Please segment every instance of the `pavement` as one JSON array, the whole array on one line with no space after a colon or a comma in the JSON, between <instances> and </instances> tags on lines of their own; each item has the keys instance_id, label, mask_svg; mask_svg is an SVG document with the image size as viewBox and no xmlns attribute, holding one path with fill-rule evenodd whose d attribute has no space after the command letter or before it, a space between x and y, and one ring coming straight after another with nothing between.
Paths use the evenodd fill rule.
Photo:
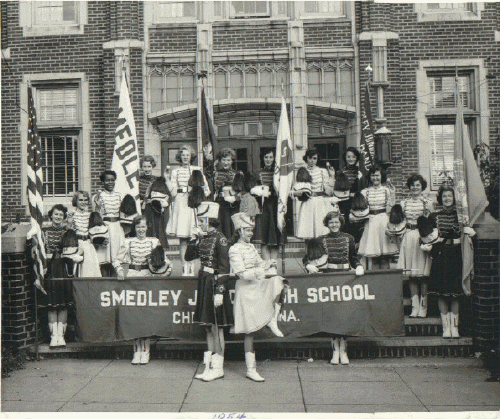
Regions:
<instances>
[{"instance_id":1,"label":"pavement","mask_svg":"<svg viewBox=\"0 0 500 419\"><path fill-rule=\"evenodd\" d=\"M481 366L481 361L473 358L410 358L354 360L347 366L332 366L325 360L260 360L257 352L257 370L267 380L260 384L245 378L246 367L243 361L229 361L225 363L225 378L208 383L194 379L195 375L203 370L202 360L152 360L148 365L134 366L126 359L45 359L27 363L24 369L16 371L2 381L2 412L184 412L183 417L210 417L204 414L190 415L186 412L243 412L246 418L273 416L271 412L302 413L448 412L482 411L491 413L466 417L500 418L500 383L484 381L490 376ZM433 417L443 417L436 413Z\"/></svg>"}]
</instances>

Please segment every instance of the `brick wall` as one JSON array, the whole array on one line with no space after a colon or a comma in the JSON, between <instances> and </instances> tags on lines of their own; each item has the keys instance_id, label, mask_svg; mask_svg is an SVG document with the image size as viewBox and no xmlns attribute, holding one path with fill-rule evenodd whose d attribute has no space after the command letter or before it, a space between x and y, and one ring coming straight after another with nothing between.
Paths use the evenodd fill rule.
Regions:
<instances>
[{"instance_id":1,"label":"brick wall","mask_svg":"<svg viewBox=\"0 0 500 419\"><path fill-rule=\"evenodd\" d=\"M304 22L304 47L325 47L329 48L338 47L352 47L352 41L351 22L342 22L336 23L330 22L326 23L320 22L310 23Z\"/></svg>"},{"instance_id":2,"label":"brick wall","mask_svg":"<svg viewBox=\"0 0 500 419\"><path fill-rule=\"evenodd\" d=\"M474 256L474 278L472 282L473 300L474 328L476 347L478 351L483 351L492 349L498 345L500 341L500 266L499 240L478 240Z\"/></svg>"},{"instance_id":3,"label":"brick wall","mask_svg":"<svg viewBox=\"0 0 500 419\"><path fill-rule=\"evenodd\" d=\"M213 49L216 50L265 49L287 48L287 28L286 24L279 22L276 23L272 22L267 26L244 27L238 26L214 26L213 31Z\"/></svg>"},{"instance_id":4,"label":"brick wall","mask_svg":"<svg viewBox=\"0 0 500 419\"><path fill-rule=\"evenodd\" d=\"M2 253L2 343L18 347L24 347L35 342L34 290L31 269L26 259L26 253Z\"/></svg>"},{"instance_id":5,"label":"brick wall","mask_svg":"<svg viewBox=\"0 0 500 419\"><path fill-rule=\"evenodd\" d=\"M152 27L149 30L149 48L151 52L195 52L197 47L197 42L196 25L191 26L161 27L162 26Z\"/></svg>"}]
</instances>

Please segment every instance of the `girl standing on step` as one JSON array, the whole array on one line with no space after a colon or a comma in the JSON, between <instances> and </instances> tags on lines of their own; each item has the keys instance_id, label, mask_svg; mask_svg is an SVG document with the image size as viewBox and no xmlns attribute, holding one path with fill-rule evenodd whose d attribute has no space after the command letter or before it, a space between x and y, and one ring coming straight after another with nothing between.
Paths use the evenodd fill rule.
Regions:
<instances>
[{"instance_id":1,"label":"girl standing on step","mask_svg":"<svg viewBox=\"0 0 500 419\"><path fill-rule=\"evenodd\" d=\"M393 197L389 188L383 185L386 180L386 172L379 166L374 166L370 168L368 176L371 186L361 191L366 198L369 208L369 218L365 225L359 247L359 255L364 256L367 260L367 265L368 269L389 269L389 258L398 253L399 249L397 244L392 242L385 233L389 219L388 215L393 205Z\"/></svg>"},{"instance_id":2,"label":"girl standing on step","mask_svg":"<svg viewBox=\"0 0 500 419\"><path fill-rule=\"evenodd\" d=\"M428 290L428 295L438 295L438 306L440 311L443 327L443 338L459 338L458 328L459 314L459 299L465 295L462 279L461 228L458 219L455 203L455 193L452 185L445 181L438 191L437 202L443 207L442 211L432 213L429 217L429 222L439 230L440 239L433 245L426 244L422 245L423 249L430 252L432 260ZM463 227L463 233L471 237L475 235L475 231L470 227Z\"/></svg>"},{"instance_id":3,"label":"girl standing on step","mask_svg":"<svg viewBox=\"0 0 500 419\"><path fill-rule=\"evenodd\" d=\"M238 277L235 288L234 313L234 327L230 331L236 334L245 333L244 346L247 369L246 376L254 381L261 382L265 380L256 372L256 362L253 344L253 334L267 325L276 336L284 337L278 328L277 321L280 309L279 301L284 287L282 277L275 275L269 278L266 277L266 270L270 268L270 264L263 261L251 241L255 224L251 217L245 213L238 213L232 216L235 232L232 240L233 244L229 250L229 258L231 269Z\"/></svg>"},{"instance_id":4,"label":"girl standing on step","mask_svg":"<svg viewBox=\"0 0 500 419\"><path fill-rule=\"evenodd\" d=\"M234 194L231 193L232 185L236 172L233 168L233 163L236 157L235 151L229 148L222 148L218 154L215 166L214 179L214 201L219 204L219 229L225 237L231 237L234 232L231 220L231 216L238 212L239 202Z\"/></svg>"},{"instance_id":5,"label":"girl standing on step","mask_svg":"<svg viewBox=\"0 0 500 419\"><path fill-rule=\"evenodd\" d=\"M200 167L192 165L196 157L195 153L191 146L187 145L182 145L176 155L176 160L180 163L180 167L174 168L170 173L170 167L166 166L165 173L166 184L173 199L171 206L171 214L167 226L167 235L178 237L180 244L180 256L183 267L183 276L194 276L194 265L185 262L184 256L187 248L188 242L195 232L196 223L195 216L195 210L188 206L188 184L192 173L195 169L201 171ZM203 175L205 194L207 197L211 192Z\"/></svg>"},{"instance_id":6,"label":"girl standing on step","mask_svg":"<svg viewBox=\"0 0 500 419\"><path fill-rule=\"evenodd\" d=\"M142 172L139 178L139 191L141 206L142 209L145 209L146 205L146 200L148 196L150 187L157 178L157 177L153 175L153 170L156 166L156 162L154 158L150 155L144 155L140 161L140 165Z\"/></svg>"},{"instance_id":7,"label":"girl standing on step","mask_svg":"<svg viewBox=\"0 0 500 419\"><path fill-rule=\"evenodd\" d=\"M325 226L330 232L314 241L309 242L307 248L307 253L303 260L306 269L308 273L329 272L338 272L347 271L354 269L357 276L364 275L364 269L360 262L356 251L354 239L349 233L340 232L344 222L344 216L338 211L332 211L326 215L323 221ZM350 363L347 354L347 347L346 336L339 335L332 339L333 356L330 363L334 365L342 364L346 365ZM326 265L324 262L324 254L327 255Z\"/></svg>"},{"instance_id":8,"label":"girl standing on step","mask_svg":"<svg viewBox=\"0 0 500 419\"><path fill-rule=\"evenodd\" d=\"M161 245L159 239L152 237L147 237L147 224L145 216L138 216L133 220L132 228L137 236L126 238L119 250L117 257L112 263L116 271L119 280L125 280L125 273L122 264L129 260L130 261L127 274L127 278L150 276L152 275L149 262L154 249ZM134 340L134 355L131 363L135 365L140 364L148 364L150 356L150 338L140 338ZM165 255L165 264L164 269L157 269L155 273L162 274L166 276L171 274L171 263Z\"/></svg>"},{"instance_id":9,"label":"girl standing on step","mask_svg":"<svg viewBox=\"0 0 500 419\"><path fill-rule=\"evenodd\" d=\"M233 311L227 288L225 284L225 275L229 274L229 259L228 255L229 245L227 240L221 232L216 229L219 225L218 217L219 205L213 202L203 202L199 205L197 214L199 231L197 231L196 238L190 241L186 250L185 259L191 262L199 257L201 265L198 278L197 302L193 321L206 327L208 351L204 352L204 360L205 368L204 372L194 377L205 381L212 381L224 376L223 366L225 345L223 328L233 324Z\"/></svg>"},{"instance_id":10,"label":"girl standing on step","mask_svg":"<svg viewBox=\"0 0 500 419\"><path fill-rule=\"evenodd\" d=\"M412 303L412 311L409 317L426 317L427 313L427 282L431 268L431 259L429 253L423 251L420 247L420 237L417 228L417 219L421 216L427 217L433 210L433 204L431 200L424 197L423 192L427 186L427 181L419 174L413 174L408 179L406 184L410 192L410 197L401 201L401 205L406 221L406 226L407 230L403 238L401 245L397 268L403 270L403 275L408 276Z\"/></svg>"}]
</instances>

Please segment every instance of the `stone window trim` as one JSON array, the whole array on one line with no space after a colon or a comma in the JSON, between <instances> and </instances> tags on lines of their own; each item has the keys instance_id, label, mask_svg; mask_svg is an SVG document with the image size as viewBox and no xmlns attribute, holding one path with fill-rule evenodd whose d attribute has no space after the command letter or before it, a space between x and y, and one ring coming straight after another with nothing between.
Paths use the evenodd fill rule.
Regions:
<instances>
[{"instance_id":1,"label":"stone window trim","mask_svg":"<svg viewBox=\"0 0 500 419\"><path fill-rule=\"evenodd\" d=\"M83 190L91 192L91 159L90 142L91 124L89 110L89 83L85 73L60 73L55 74L24 74L23 79L19 86L20 90L20 104L21 108L27 110L28 106L27 96L28 82L31 83L35 96L37 86L52 85L58 84L62 86L66 84L78 84L80 92L79 97L79 102L80 109L79 120L73 124L63 127L79 132L78 156L79 178L78 190ZM27 189L27 170L26 166L27 154L28 117L26 112L20 111L21 168L21 202L26 208L26 215L28 215ZM72 195L60 197L44 197L44 214L46 214L54 204L60 203L71 209ZM51 125L38 124L39 115L37 111L37 125L42 129L47 130ZM61 129L60 123L57 123L53 128Z\"/></svg>"},{"instance_id":2,"label":"stone window trim","mask_svg":"<svg viewBox=\"0 0 500 419\"><path fill-rule=\"evenodd\" d=\"M481 13L484 9L484 2L472 2L470 3L465 3L468 7L461 9L429 9L426 3L415 3L415 11L417 14L417 22L430 22L453 21L481 20Z\"/></svg>"},{"instance_id":3,"label":"stone window trim","mask_svg":"<svg viewBox=\"0 0 500 419\"><path fill-rule=\"evenodd\" d=\"M432 146L430 132L430 125L437 124L454 124L456 112L455 108L446 108L438 109L430 107L431 94L428 84L428 73L450 70L461 72L470 72L475 87L471 91L473 95L474 109L464 109L464 114L468 127L475 129L471 134L471 139L477 143L483 142L489 144L490 129L489 125L490 111L488 101L488 89L486 76L487 72L482 59L450 59L448 60L426 60L420 61L416 76L416 90L417 102L416 109L419 173L431 183L432 166L431 168ZM438 192L434 187L430 194Z\"/></svg>"},{"instance_id":4,"label":"stone window trim","mask_svg":"<svg viewBox=\"0 0 500 419\"><path fill-rule=\"evenodd\" d=\"M37 1L23 0L19 0L19 23L23 30L23 36L26 37L49 36L56 35L80 35L84 34L84 29L88 22L87 1L84 0L75 2L76 6L76 22L70 21L56 25L55 24L47 25L37 25L35 21L35 9L41 2Z\"/></svg>"}]
</instances>

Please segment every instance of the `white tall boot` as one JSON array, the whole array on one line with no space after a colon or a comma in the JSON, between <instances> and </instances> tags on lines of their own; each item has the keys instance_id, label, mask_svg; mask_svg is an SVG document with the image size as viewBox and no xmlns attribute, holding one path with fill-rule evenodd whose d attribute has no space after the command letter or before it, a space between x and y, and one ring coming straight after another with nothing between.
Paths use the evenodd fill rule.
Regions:
<instances>
[{"instance_id":1,"label":"white tall boot","mask_svg":"<svg viewBox=\"0 0 500 419\"><path fill-rule=\"evenodd\" d=\"M343 365L347 365L349 364L349 360L347 354L347 343L345 339L346 338L341 337L340 340L340 363Z\"/></svg>"},{"instance_id":2,"label":"white tall boot","mask_svg":"<svg viewBox=\"0 0 500 419\"><path fill-rule=\"evenodd\" d=\"M338 365L339 364L340 352L340 347L339 338L332 338L331 340L333 351L332 359L331 359L330 363L334 365Z\"/></svg>"},{"instance_id":3,"label":"white tall boot","mask_svg":"<svg viewBox=\"0 0 500 419\"><path fill-rule=\"evenodd\" d=\"M420 304L418 313L418 317L423 318L425 318L427 315L427 296L421 296L420 300Z\"/></svg>"},{"instance_id":4,"label":"white tall boot","mask_svg":"<svg viewBox=\"0 0 500 419\"><path fill-rule=\"evenodd\" d=\"M150 359L150 339L148 338L146 339L141 339L142 350L140 360L140 364L143 365L148 364Z\"/></svg>"},{"instance_id":5,"label":"white tall boot","mask_svg":"<svg viewBox=\"0 0 500 419\"><path fill-rule=\"evenodd\" d=\"M182 276L189 276L189 263L184 263L183 265L183 269Z\"/></svg>"},{"instance_id":6,"label":"white tall boot","mask_svg":"<svg viewBox=\"0 0 500 419\"><path fill-rule=\"evenodd\" d=\"M203 362L205 366L203 373L195 375L194 379L199 379L203 380L205 376L209 373L211 365L212 356L212 352L210 351L205 351L204 354L204 358Z\"/></svg>"},{"instance_id":7,"label":"white tall boot","mask_svg":"<svg viewBox=\"0 0 500 419\"><path fill-rule=\"evenodd\" d=\"M443 329L443 333L442 337L445 338L451 338L451 327L450 320L451 320L450 316L450 312L446 313L448 314L441 314L442 324Z\"/></svg>"},{"instance_id":8,"label":"white tall boot","mask_svg":"<svg viewBox=\"0 0 500 419\"><path fill-rule=\"evenodd\" d=\"M133 343L134 353L133 358L131 362L133 365L137 365L140 363L142 352L142 348L141 339L135 339Z\"/></svg>"},{"instance_id":9,"label":"white tall boot","mask_svg":"<svg viewBox=\"0 0 500 419\"><path fill-rule=\"evenodd\" d=\"M61 346L65 348L66 344L64 337L67 328L67 324L66 323L58 322L57 325L57 346Z\"/></svg>"},{"instance_id":10,"label":"white tall boot","mask_svg":"<svg viewBox=\"0 0 500 419\"><path fill-rule=\"evenodd\" d=\"M412 311L410 315L410 317L417 317L417 316L419 312L419 304L420 306L419 296L417 295L415 295L411 297L412 305Z\"/></svg>"},{"instance_id":11,"label":"white tall boot","mask_svg":"<svg viewBox=\"0 0 500 419\"><path fill-rule=\"evenodd\" d=\"M245 357L247 369L246 377L252 380L258 382L262 382L266 380L256 372L256 364L255 353L253 352L245 352Z\"/></svg>"},{"instance_id":12,"label":"white tall boot","mask_svg":"<svg viewBox=\"0 0 500 419\"><path fill-rule=\"evenodd\" d=\"M283 333L279 330L277 322L281 306L277 303L275 303L275 311L273 316L271 320L267 325L275 335L279 337L284 337Z\"/></svg>"},{"instance_id":13,"label":"white tall boot","mask_svg":"<svg viewBox=\"0 0 500 419\"><path fill-rule=\"evenodd\" d=\"M195 263L193 262L189 262L188 265L188 276L190 276L194 277L195 275Z\"/></svg>"},{"instance_id":14,"label":"white tall boot","mask_svg":"<svg viewBox=\"0 0 500 419\"><path fill-rule=\"evenodd\" d=\"M224 357L216 353L215 352L212 356L212 369L209 370L208 374L203 377L202 380L206 382L212 381L224 377L223 365L224 361Z\"/></svg>"},{"instance_id":15,"label":"white tall boot","mask_svg":"<svg viewBox=\"0 0 500 419\"><path fill-rule=\"evenodd\" d=\"M458 329L458 324L459 316L458 314L456 315L451 312L449 312L450 318L450 324L451 334L451 338L458 338L460 337Z\"/></svg>"},{"instance_id":16,"label":"white tall boot","mask_svg":"<svg viewBox=\"0 0 500 419\"><path fill-rule=\"evenodd\" d=\"M49 328L51 335L51 339L49 345L50 348L53 348L58 346L58 326L57 322L52 322L54 323L49 323Z\"/></svg>"}]
</instances>

